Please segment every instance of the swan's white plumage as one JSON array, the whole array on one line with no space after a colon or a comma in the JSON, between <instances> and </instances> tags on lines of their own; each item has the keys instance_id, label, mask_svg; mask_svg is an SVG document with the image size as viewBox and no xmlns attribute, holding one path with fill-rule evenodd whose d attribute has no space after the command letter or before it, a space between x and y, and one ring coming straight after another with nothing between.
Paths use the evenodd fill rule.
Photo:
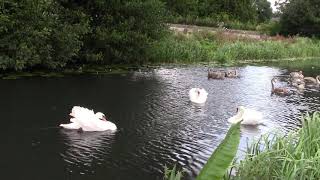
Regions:
<instances>
[{"instance_id":1,"label":"swan's white plumage","mask_svg":"<svg viewBox=\"0 0 320 180\"><path fill-rule=\"evenodd\" d=\"M254 125L263 124L263 118L262 113L259 112L251 109L247 109L242 106L239 106L238 109L238 111L236 115L228 119L229 122L232 123L238 123L236 122L242 121L241 124L248 125Z\"/></svg>"},{"instance_id":2,"label":"swan's white plumage","mask_svg":"<svg viewBox=\"0 0 320 180\"><path fill-rule=\"evenodd\" d=\"M75 123L71 123L67 124L60 124L61 127L68 129L80 129L81 128L79 124Z\"/></svg>"},{"instance_id":3,"label":"swan's white plumage","mask_svg":"<svg viewBox=\"0 0 320 180\"><path fill-rule=\"evenodd\" d=\"M190 101L195 103L202 104L206 102L208 94L203 88L192 88L191 90L190 88L189 95Z\"/></svg>"},{"instance_id":4,"label":"swan's white plumage","mask_svg":"<svg viewBox=\"0 0 320 180\"><path fill-rule=\"evenodd\" d=\"M104 116L104 114L99 112L95 114L93 110L89 110L89 109L78 106L74 106L70 114L72 117L70 120L71 123L67 124L61 124L60 126L67 129L80 129L80 128L84 131L99 131L112 130L116 130L117 128L115 124L109 121L105 121L100 118Z\"/></svg>"}]
</instances>

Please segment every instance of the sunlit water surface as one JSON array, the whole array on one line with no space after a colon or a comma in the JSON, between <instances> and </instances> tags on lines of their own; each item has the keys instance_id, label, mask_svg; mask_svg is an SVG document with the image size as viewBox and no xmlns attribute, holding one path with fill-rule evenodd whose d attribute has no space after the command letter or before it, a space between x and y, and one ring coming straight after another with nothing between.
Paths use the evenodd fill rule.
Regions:
<instances>
[{"instance_id":1,"label":"sunlit water surface","mask_svg":"<svg viewBox=\"0 0 320 180\"><path fill-rule=\"evenodd\" d=\"M263 66L245 66L237 68L242 76L237 79L207 80L207 66L188 66L186 67L163 67L144 72L137 71L123 75L69 76L62 78L32 78L13 80L0 80L1 138L2 136L1 157L2 179L48 179L52 180L61 179L79 180L84 179L97 180L114 179L124 180L141 179L162 179L165 165L171 167L175 164L185 171L185 179L194 179L213 151L224 137L230 125L226 119L235 114L237 106L241 105L263 112L265 125L255 128L241 126L241 140L239 154L245 149L248 140L271 131L287 132L295 129L301 125L300 117L307 112L312 112L320 109L320 89L308 89L286 97L270 96L271 85L270 80L275 76L288 75L288 68L282 68ZM80 105L105 113L109 119L117 125L119 130L115 133L107 132L78 132L58 128L58 124L68 122L68 115L73 105ZM209 93L207 103L203 106L197 106L189 102L188 92L191 87L204 87ZM309 76L314 76L320 71L319 66L314 69L304 69ZM284 81L276 85L283 86L287 85Z\"/></svg>"}]
</instances>

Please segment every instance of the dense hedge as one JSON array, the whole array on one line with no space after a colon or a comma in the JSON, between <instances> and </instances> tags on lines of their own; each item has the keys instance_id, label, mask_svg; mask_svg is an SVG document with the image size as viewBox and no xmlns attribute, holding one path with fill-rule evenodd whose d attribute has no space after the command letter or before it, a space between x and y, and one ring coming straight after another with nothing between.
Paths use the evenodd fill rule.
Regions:
<instances>
[{"instance_id":1,"label":"dense hedge","mask_svg":"<svg viewBox=\"0 0 320 180\"><path fill-rule=\"evenodd\" d=\"M160 38L165 31L163 17L164 8L163 3L157 0L135 0L131 1L111 0L106 1L96 0L89 1L81 0L2 0L0 3L0 69L4 70L9 69L21 70L38 66L53 69L64 67L69 63L138 63L145 61L147 57L146 51L152 42Z\"/></svg>"},{"instance_id":2,"label":"dense hedge","mask_svg":"<svg viewBox=\"0 0 320 180\"><path fill-rule=\"evenodd\" d=\"M290 0L290 2L284 6L282 10L283 12L280 19L281 31L283 34L292 35L297 35L297 34L305 36L316 36L320 37L320 1L318 0Z\"/></svg>"},{"instance_id":3,"label":"dense hedge","mask_svg":"<svg viewBox=\"0 0 320 180\"><path fill-rule=\"evenodd\" d=\"M209 18L218 23L221 22L228 23L228 21L253 22L262 22L266 21L270 19L272 14L271 4L266 0L239 0L235 1L225 0L161 0L166 3L166 6L169 12L172 16L177 18L200 19L204 19Z\"/></svg>"}]
</instances>

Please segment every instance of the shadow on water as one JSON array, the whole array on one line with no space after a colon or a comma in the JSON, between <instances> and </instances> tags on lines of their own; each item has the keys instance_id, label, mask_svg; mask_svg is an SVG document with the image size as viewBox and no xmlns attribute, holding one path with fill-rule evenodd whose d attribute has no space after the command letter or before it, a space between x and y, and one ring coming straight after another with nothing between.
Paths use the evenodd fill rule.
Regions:
<instances>
[{"instance_id":1,"label":"shadow on water","mask_svg":"<svg viewBox=\"0 0 320 180\"><path fill-rule=\"evenodd\" d=\"M2 91L0 95L0 105L3 130L0 132L5 146L1 150L3 155L1 166L4 172L3 177L7 179L118 179L162 179L164 166L172 166L176 164L186 171L185 178L192 179L197 175L206 161L222 139L230 126L227 119L235 114L236 107L241 105L263 112L265 125L256 127L241 126L240 157L249 140L267 132L276 131L285 132L295 129L300 126L300 118L304 113L320 110L320 94L319 89L308 88L303 91L287 97L270 96L271 79L276 76L286 76L291 70L300 68L276 64L277 65L249 66L238 67L241 77L236 79L214 80L207 80L207 68L203 66L171 67L163 67L141 72L137 71L123 75L69 76L62 78L30 78L14 80L0 80L0 87ZM105 113L110 120L116 124L119 130L115 133L107 132L84 132L70 131L57 128L59 124L69 122L68 115L73 105L80 105ZM201 106L190 103L188 95L189 89L194 87L203 87L209 93L207 102ZM300 66L307 76L314 76L320 71L317 60L309 66ZM284 80L276 86L288 86Z\"/></svg>"}]
</instances>

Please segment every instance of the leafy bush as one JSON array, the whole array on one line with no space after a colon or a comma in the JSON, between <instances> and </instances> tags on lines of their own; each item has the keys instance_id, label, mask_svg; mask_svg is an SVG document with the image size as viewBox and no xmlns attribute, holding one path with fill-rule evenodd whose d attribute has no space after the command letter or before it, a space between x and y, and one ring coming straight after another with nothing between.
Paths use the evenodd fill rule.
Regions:
<instances>
[{"instance_id":1,"label":"leafy bush","mask_svg":"<svg viewBox=\"0 0 320 180\"><path fill-rule=\"evenodd\" d=\"M187 37L183 35L174 36L174 35L165 38L158 42L154 43L149 53L151 57L151 62L194 62L209 61L213 59L214 50L216 49L216 44L210 42L206 40L197 40L193 37Z\"/></svg>"},{"instance_id":2,"label":"leafy bush","mask_svg":"<svg viewBox=\"0 0 320 180\"><path fill-rule=\"evenodd\" d=\"M140 0L128 1L119 1L115 0L105 1L93 0L95 1L86 1L77 4L79 9L84 9L85 13L93 19L90 24L92 32L85 37L84 46L82 53L82 57L88 62L101 63L140 63L146 61L148 56L146 53L152 42L153 42L163 36L165 32L165 28L163 16L164 10L163 5L160 1L154 0L144 1Z\"/></svg>"},{"instance_id":3,"label":"leafy bush","mask_svg":"<svg viewBox=\"0 0 320 180\"><path fill-rule=\"evenodd\" d=\"M64 67L68 64L75 63L92 63L96 64L109 63L141 63L148 60L148 54L146 53L152 43L164 35L166 29L163 18L164 6L160 1L156 0L142 1L144 0L124 1L113 0L107 1L94 0L90 1L66 0L39 0L35 1L27 0L3 0L0 4L0 70L19 70L36 67L41 67L55 69Z\"/></svg>"},{"instance_id":4,"label":"leafy bush","mask_svg":"<svg viewBox=\"0 0 320 180\"><path fill-rule=\"evenodd\" d=\"M77 57L77 54L82 45L81 37L89 31L87 18L83 13L75 11L69 11L60 6L56 1L50 0L46 0L30 1L26 0L22 1L10 0L12 1L5 1L0 5L1 9L0 14L0 69L12 69L19 70L37 66L42 66L53 69L65 66L68 62Z\"/></svg>"},{"instance_id":5,"label":"leafy bush","mask_svg":"<svg viewBox=\"0 0 320 180\"><path fill-rule=\"evenodd\" d=\"M269 21L271 22L259 24L256 28L256 30L263 34L268 34L266 35L274 36L280 33L281 29L280 23L276 21Z\"/></svg>"},{"instance_id":6,"label":"leafy bush","mask_svg":"<svg viewBox=\"0 0 320 180\"><path fill-rule=\"evenodd\" d=\"M316 36L320 37L320 1L316 0L290 0L288 4L286 4L282 10L283 12L281 16L280 15L281 31L282 33L288 35L295 35L300 34L298 35Z\"/></svg>"}]
</instances>

